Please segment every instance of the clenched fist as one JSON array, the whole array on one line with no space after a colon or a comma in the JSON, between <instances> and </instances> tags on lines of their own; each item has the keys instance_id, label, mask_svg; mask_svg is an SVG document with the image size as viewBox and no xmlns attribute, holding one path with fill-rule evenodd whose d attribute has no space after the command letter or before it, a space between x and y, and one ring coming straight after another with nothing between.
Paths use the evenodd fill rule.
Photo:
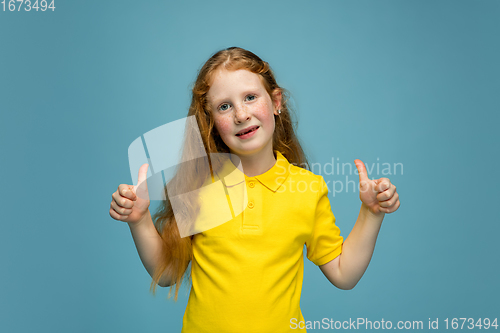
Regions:
<instances>
[{"instance_id":1,"label":"clenched fist","mask_svg":"<svg viewBox=\"0 0 500 333\"><path fill-rule=\"evenodd\" d=\"M117 191L112 194L112 199L109 213L111 217L117 220L125 222L134 223L139 222L148 210L150 203L147 184L147 172L149 165L144 163L139 170L137 186L124 184L120 184Z\"/></svg>"}]
</instances>

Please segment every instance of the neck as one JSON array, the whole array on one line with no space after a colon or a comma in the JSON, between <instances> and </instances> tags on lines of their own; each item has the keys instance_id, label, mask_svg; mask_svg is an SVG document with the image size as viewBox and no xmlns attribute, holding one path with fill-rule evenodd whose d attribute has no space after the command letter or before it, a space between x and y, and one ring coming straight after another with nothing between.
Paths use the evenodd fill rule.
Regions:
<instances>
[{"instance_id":1,"label":"neck","mask_svg":"<svg viewBox=\"0 0 500 333\"><path fill-rule=\"evenodd\" d=\"M249 177L252 177L260 175L271 169L276 163L276 159L272 150L268 151L262 151L255 154L249 155L236 155L240 158L242 165L244 174ZM238 163L231 157L232 162L236 165Z\"/></svg>"}]
</instances>

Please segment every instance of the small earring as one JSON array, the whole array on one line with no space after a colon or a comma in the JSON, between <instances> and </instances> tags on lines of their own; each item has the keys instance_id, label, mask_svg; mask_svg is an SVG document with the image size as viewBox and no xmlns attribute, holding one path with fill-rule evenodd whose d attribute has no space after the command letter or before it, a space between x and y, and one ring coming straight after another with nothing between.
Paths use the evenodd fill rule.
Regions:
<instances>
[{"instance_id":1,"label":"small earring","mask_svg":"<svg viewBox=\"0 0 500 333\"><path fill-rule=\"evenodd\" d=\"M278 111L279 115L281 113L281 109L279 109Z\"/></svg>"}]
</instances>

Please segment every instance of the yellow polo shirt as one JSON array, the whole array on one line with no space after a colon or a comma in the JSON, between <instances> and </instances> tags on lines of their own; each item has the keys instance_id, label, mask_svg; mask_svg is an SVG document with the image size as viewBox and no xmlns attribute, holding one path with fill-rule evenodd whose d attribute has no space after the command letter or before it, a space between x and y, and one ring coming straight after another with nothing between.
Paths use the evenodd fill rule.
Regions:
<instances>
[{"instance_id":1,"label":"yellow polo shirt","mask_svg":"<svg viewBox=\"0 0 500 333\"><path fill-rule=\"evenodd\" d=\"M207 332L226 333L256 333L305 332L305 329L293 329L299 321L304 321L300 307L300 300L303 278L303 247L307 247L307 258L317 265L324 265L342 253L343 238L335 222L328 197L328 189L322 176L290 164L282 154L275 151L277 161L271 169L260 175L252 177L220 177L229 190L244 178L247 192L246 208L242 212L227 222L193 236L192 286L183 320L183 333L203 333Z\"/></svg>"}]
</instances>

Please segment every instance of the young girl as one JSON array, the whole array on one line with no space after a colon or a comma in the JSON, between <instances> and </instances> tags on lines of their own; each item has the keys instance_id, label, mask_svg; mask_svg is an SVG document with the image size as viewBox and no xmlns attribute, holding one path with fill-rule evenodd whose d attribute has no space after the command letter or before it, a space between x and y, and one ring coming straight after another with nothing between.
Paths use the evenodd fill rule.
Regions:
<instances>
[{"instance_id":1,"label":"young girl","mask_svg":"<svg viewBox=\"0 0 500 333\"><path fill-rule=\"evenodd\" d=\"M187 237L181 237L176 221L181 214L174 215L170 200L165 200L162 207L152 218L150 213L146 179L148 165L144 164L139 171L138 186L121 184L113 195L110 210L111 217L128 223L140 257L146 269L153 279L151 286L154 294L156 285L175 287L175 301L184 276L190 274L192 286L183 321L183 332L272 332L305 331L304 319L299 306L303 277L303 246L307 247L307 258L317 265L332 284L342 289L351 289L357 284L369 264L384 215L398 210L400 203L396 188L387 178L372 180L368 178L364 164L359 160L354 160L359 173L361 208L355 225L345 242L336 225L328 197L328 189L322 176L314 174L303 167L309 165L295 133L285 90L278 85L268 64L253 53L236 46L214 53L201 69L193 89L192 102L187 116L195 116L207 155L226 153L239 158L244 172L244 184L248 200L245 209L226 223ZM186 174L179 179L198 179L198 186L207 179L213 178L228 166L237 163L232 159L218 164L214 160L209 170L182 168L177 172ZM196 219L196 200L186 200L187 217ZM224 185L227 190L236 185L227 177Z\"/></svg>"}]
</instances>

